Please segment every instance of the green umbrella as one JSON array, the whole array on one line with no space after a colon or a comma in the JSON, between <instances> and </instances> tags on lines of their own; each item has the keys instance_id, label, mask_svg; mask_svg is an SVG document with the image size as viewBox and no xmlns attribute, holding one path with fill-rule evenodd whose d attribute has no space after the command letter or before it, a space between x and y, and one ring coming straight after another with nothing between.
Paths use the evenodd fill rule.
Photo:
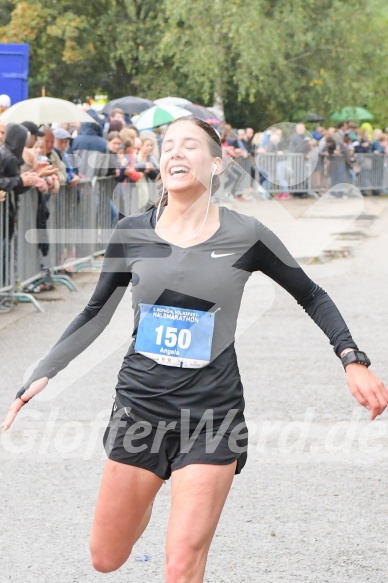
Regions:
<instances>
[{"instance_id":1,"label":"green umbrella","mask_svg":"<svg viewBox=\"0 0 388 583\"><path fill-rule=\"evenodd\" d=\"M345 107L340 110L334 113L330 117L335 121L345 121L349 120L356 121L366 121L373 120L374 116L369 111L364 108L360 107Z\"/></svg>"}]
</instances>

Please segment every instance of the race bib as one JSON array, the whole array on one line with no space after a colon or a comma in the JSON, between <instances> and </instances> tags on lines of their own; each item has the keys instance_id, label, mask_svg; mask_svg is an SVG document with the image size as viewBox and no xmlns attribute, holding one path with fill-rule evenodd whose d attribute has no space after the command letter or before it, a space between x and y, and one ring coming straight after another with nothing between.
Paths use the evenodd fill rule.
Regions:
<instances>
[{"instance_id":1,"label":"race bib","mask_svg":"<svg viewBox=\"0 0 388 583\"><path fill-rule=\"evenodd\" d=\"M135 351L144 355L163 365L190 368L201 368L207 365L210 359L214 327L214 313L198 310L159 305L139 304L140 310L140 318L135 345Z\"/></svg>"}]
</instances>

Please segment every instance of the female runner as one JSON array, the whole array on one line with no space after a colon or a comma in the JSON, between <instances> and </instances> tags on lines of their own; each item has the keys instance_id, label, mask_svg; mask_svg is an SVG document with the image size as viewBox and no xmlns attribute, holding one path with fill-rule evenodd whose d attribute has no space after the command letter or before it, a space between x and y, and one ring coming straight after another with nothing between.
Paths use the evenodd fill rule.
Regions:
<instances>
[{"instance_id":1,"label":"female runner","mask_svg":"<svg viewBox=\"0 0 388 583\"><path fill-rule=\"evenodd\" d=\"M96 288L86 308L76 317L50 352L39 364L12 404L2 428L9 429L22 406L45 387L48 381L96 338L106 326L130 282L135 319L133 341L124 359L119 375L111 418L104 436L107 459L102 479L91 536L91 557L95 569L102 572L114 571L123 565L148 522L153 501L164 480L172 479L172 502L167 534L165 576L166 583L202 583L209 547L234 476L243 468L247 455L247 434L244 418L244 399L234 346L234 333L244 285L254 271L262 271L287 290L326 334L346 370L347 383L356 400L371 411L371 419L382 413L388 404L388 392L381 381L368 370L369 360L357 347L341 315L328 295L306 275L277 237L257 220L210 203L211 193L217 188L222 167L222 150L218 135L208 124L196 119L182 118L170 124L164 139L160 164L163 194L157 207L119 221L106 250L103 268Z\"/></svg>"}]
</instances>

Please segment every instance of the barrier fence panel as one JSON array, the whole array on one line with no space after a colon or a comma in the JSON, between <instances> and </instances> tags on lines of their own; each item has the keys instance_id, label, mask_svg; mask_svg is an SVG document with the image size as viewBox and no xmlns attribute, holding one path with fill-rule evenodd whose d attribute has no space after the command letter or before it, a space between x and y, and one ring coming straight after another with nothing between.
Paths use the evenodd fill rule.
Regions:
<instances>
[{"instance_id":1,"label":"barrier fence panel","mask_svg":"<svg viewBox=\"0 0 388 583\"><path fill-rule=\"evenodd\" d=\"M387 181L387 158L384 154L369 153L365 154L355 154L356 162L353 168L355 175L355 185L361 190L370 190L383 191L386 189Z\"/></svg>"},{"instance_id":2,"label":"barrier fence panel","mask_svg":"<svg viewBox=\"0 0 388 583\"><path fill-rule=\"evenodd\" d=\"M358 189L365 194L369 191L373 191L382 194L386 192L387 186L387 156L380 154L366 154L355 154L354 159L355 161L349 164L343 155L332 155L321 157L319 163L318 169L313 173L313 187L319 190L321 194L330 189L337 191L336 185L341 184L349 185L348 190L354 187Z\"/></svg>"},{"instance_id":3,"label":"barrier fence panel","mask_svg":"<svg viewBox=\"0 0 388 583\"><path fill-rule=\"evenodd\" d=\"M17 270L20 266L21 271L25 273L29 273L28 260L31 260L31 270L35 270L39 257L30 249L25 261L17 260L17 254L20 247L24 247L25 241L24 237L25 233L22 229L30 226L29 219L31 210L33 210L34 204L33 193L29 190L21 196L19 213L16 198L13 192L7 192L6 200L0 204L0 312L4 311L8 311L14 307L19 300L23 300L31 301L39 311L43 311L36 299L25 293L18 290L17 283Z\"/></svg>"},{"instance_id":4,"label":"barrier fence panel","mask_svg":"<svg viewBox=\"0 0 388 583\"><path fill-rule=\"evenodd\" d=\"M136 183L119 183L115 186L112 197L114 206L117 210L120 217L139 213L143 211L158 198L157 184L153 182L149 182L144 179L142 179Z\"/></svg>"},{"instance_id":5,"label":"barrier fence panel","mask_svg":"<svg viewBox=\"0 0 388 583\"><path fill-rule=\"evenodd\" d=\"M18 197L18 208L13 193L8 193L5 201L0 204L0 310L6 298L30 298L39 310L39 306L34 297L19 290L32 282L50 280L60 281L72 289L76 289L67 276L56 274L73 264L74 271L86 264L95 264L95 255L103 253L111 233L119 218L144 211L159 195L157 185L144 179L136 183L119 183L112 177L81 181L77 186L62 186L58 194L47 195L32 189ZM320 156L316 164L302 154L261 154L256 157L254 172L262 187L272 194L279 192L323 194L330 189L335 194L337 184L343 184L340 194L355 188L366 194L371 190L380 195L388 192L388 162L385 154L356 154L354 164L348 165L344 157L340 155ZM238 196L252 186L252 157L231 160L226 172L221 175L221 186L216 198L221 201ZM42 273L42 265L49 270L48 274ZM46 207L49 211L49 218L45 217ZM15 223L15 233L13 233L13 219Z\"/></svg>"},{"instance_id":6,"label":"barrier fence panel","mask_svg":"<svg viewBox=\"0 0 388 583\"><path fill-rule=\"evenodd\" d=\"M62 269L65 264L68 270L72 264L76 270L87 262L95 264L93 256L103 254L111 233L120 217L142 212L147 207L150 197L154 196L155 185L145 182L141 184L137 183L118 183L114 177L101 177L90 180L85 180L73 187L62 187L58 195L51 196L50 203L50 218L48 223L51 242L50 247L50 257L49 266L56 271Z\"/></svg>"},{"instance_id":7,"label":"barrier fence panel","mask_svg":"<svg viewBox=\"0 0 388 583\"><path fill-rule=\"evenodd\" d=\"M273 193L307 193L312 190L310 164L309 160L302 154L287 153L287 154L265 153L256 155L256 169L258 180L266 191Z\"/></svg>"},{"instance_id":8,"label":"barrier fence panel","mask_svg":"<svg viewBox=\"0 0 388 583\"><path fill-rule=\"evenodd\" d=\"M136 197L137 189L136 184L132 183L117 183L114 189L112 198L114 207L116 210L118 220L119 219L126 216L136 213L137 207L137 195Z\"/></svg>"},{"instance_id":9,"label":"barrier fence panel","mask_svg":"<svg viewBox=\"0 0 388 583\"><path fill-rule=\"evenodd\" d=\"M81 211L78 204L81 194L89 185L88 183L82 184L81 183L77 186L61 186L57 195L53 195L50 200L50 217L48 223L50 234L49 265L54 270L58 270L64 265L67 260L77 259L76 247L77 243L77 228L81 219L79 217Z\"/></svg>"},{"instance_id":10,"label":"barrier fence panel","mask_svg":"<svg viewBox=\"0 0 388 583\"><path fill-rule=\"evenodd\" d=\"M383 189L384 193L387 193L388 191L388 156L384 156L384 163L383 182Z\"/></svg>"},{"instance_id":11,"label":"barrier fence panel","mask_svg":"<svg viewBox=\"0 0 388 583\"><path fill-rule=\"evenodd\" d=\"M243 171L240 176L236 183L236 188L234 194L239 197L250 190L252 183L252 176L251 169L253 168L251 155L245 158L241 156L234 159Z\"/></svg>"},{"instance_id":12,"label":"barrier fence panel","mask_svg":"<svg viewBox=\"0 0 388 583\"><path fill-rule=\"evenodd\" d=\"M41 271L41 263L43 263L43 256L39 248L39 240L43 246L45 244L44 233L40 233L41 236L38 241L35 236L33 243L31 235L34 231L36 236L38 206L38 191L35 189L30 189L23 194L19 195L18 200L16 241L16 258L16 267L17 281L21 283L22 287L28 282L38 278Z\"/></svg>"},{"instance_id":13,"label":"barrier fence panel","mask_svg":"<svg viewBox=\"0 0 388 583\"><path fill-rule=\"evenodd\" d=\"M77 259L86 259L92 256L97 249L98 233L98 222L99 208L98 194L90 181L82 181L79 185L71 187L72 210L76 213L76 220L74 223L76 231L73 239L69 239L69 246L71 253ZM71 264L71 257L66 258L66 265ZM59 265L63 265L63 259ZM71 223L69 227L71 230Z\"/></svg>"},{"instance_id":14,"label":"barrier fence panel","mask_svg":"<svg viewBox=\"0 0 388 583\"><path fill-rule=\"evenodd\" d=\"M156 182L149 182L148 185L148 195L149 203L154 205L156 201L159 200L159 194L158 186Z\"/></svg>"},{"instance_id":15,"label":"barrier fence panel","mask_svg":"<svg viewBox=\"0 0 388 583\"><path fill-rule=\"evenodd\" d=\"M118 219L118 213L113 201L113 194L117 184L117 182L113 177L97 178L93 182L93 189L95 197L96 211L96 220L95 247L93 253L101 253L105 250L108 239Z\"/></svg>"},{"instance_id":16,"label":"barrier fence panel","mask_svg":"<svg viewBox=\"0 0 388 583\"><path fill-rule=\"evenodd\" d=\"M10 212L12 212L13 206L13 194L8 192L5 201L0 202L0 260L1 264L0 275L0 302L1 300L1 294L9 290L11 290L14 284L14 255L13 238L11 237L10 226Z\"/></svg>"},{"instance_id":17,"label":"barrier fence panel","mask_svg":"<svg viewBox=\"0 0 388 583\"><path fill-rule=\"evenodd\" d=\"M89 180L83 180L76 186L63 186L57 195L52 195L50 199L50 217L48 222L50 247L49 254L49 267L55 272L66 268L82 259L90 257L96 249L97 235L97 210L96 195Z\"/></svg>"},{"instance_id":18,"label":"barrier fence panel","mask_svg":"<svg viewBox=\"0 0 388 583\"><path fill-rule=\"evenodd\" d=\"M317 159L305 158L304 154L270 154L264 153L256 156L256 173L257 179L266 190L272 193L284 192L295 193L317 193L321 194L339 184L348 184L362 190L370 190L382 193L386 192L388 185L388 171L387 156L380 154L355 154L355 161L349 164L343 155L331 155L321 156Z\"/></svg>"}]
</instances>

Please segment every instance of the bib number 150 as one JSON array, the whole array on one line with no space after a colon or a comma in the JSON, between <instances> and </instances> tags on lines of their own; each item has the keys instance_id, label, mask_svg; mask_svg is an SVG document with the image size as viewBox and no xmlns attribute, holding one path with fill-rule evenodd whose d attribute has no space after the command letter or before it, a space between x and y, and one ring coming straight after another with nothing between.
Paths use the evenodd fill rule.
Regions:
<instances>
[{"instance_id":1,"label":"bib number 150","mask_svg":"<svg viewBox=\"0 0 388 583\"><path fill-rule=\"evenodd\" d=\"M157 333L156 344L161 345L163 340L164 345L170 348L174 348L177 344L180 349L186 349L190 346L191 340L191 332L187 329L181 329L178 334L178 329L174 327L165 327L162 325L154 329Z\"/></svg>"}]
</instances>

